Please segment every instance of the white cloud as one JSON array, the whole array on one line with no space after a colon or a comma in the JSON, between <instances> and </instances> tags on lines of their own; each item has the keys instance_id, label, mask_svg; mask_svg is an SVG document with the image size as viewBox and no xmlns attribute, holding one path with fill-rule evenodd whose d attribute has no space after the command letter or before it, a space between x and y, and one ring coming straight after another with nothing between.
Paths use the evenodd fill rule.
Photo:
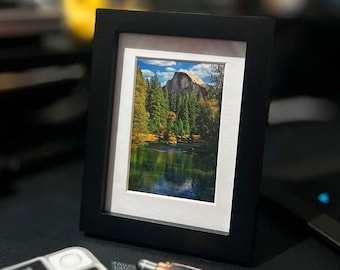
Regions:
<instances>
[{"instance_id":1,"label":"white cloud","mask_svg":"<svg viewBox=\"0 0 340 270\"><path fill-rule=\"evenodd\" d=\"M165 85L167 81L173 78L174 74L175 71L176 73L176 70L172 68L167 69L165 69L170 71L167 71L162 72L160 71L154 72L148 69L142 69L142 73L143 77L149 79L157 75L158 78L162 85L163 86Z\"/></svg>"},{"instance_id":2,"label":"white cloud","mask_svg":"<svg viewBox=\"0 0 340 270\"><path fill-rule=\"evenodd\" d=\"M146 64L160 66L175 66L176 64L176 62L175 61L161 60L144 59L139 60Z\"/></svg>"},{"instance_id":3,"label":"white cloud","mask_svg":"<svg viewBox=\"0 0 340 270\"><path fill-rule=\"evenodd\" d=\"M164 71L153 71L149 69L142 69L143 77L146 78L150 79L152 77L156 74L157 74L158 78L162 85L163 86L165 85L167 81L173 78L175 72L179 71L180 72L190 72L194 74L203 80L206 84L211 84L210 79L210 77L213 71L212 67L214 66L212 64L204 63L197 64L193 66L189 69L177 69L171 66L166 66L171 64L175 64L177 63L174 61L154 60L148 59L144 59L140 61L142 61L145 63L151 64L151 62L156 65L161 66L164 64L165 68ZM176 64L180 65L181 61Z\"/></svg>"},{"instance_id":4,"label":"white cloud","mask_svg":"<svg viewBox=\"0 0 340 270\"><path fill-rule=\"evenodd\" d=\"M157 75L162 85L164 86L165 83L173 77L174 73L173 71L167 72L168 71L163 72L157 71Z\"/></svg>"},{"instance_id":5,"label":"white cloud","mask_svg":"<svg viewBox=\"0 0 340 270\"><path fill-rule=\"evenodd\" d=\"M168 72L176 72L176 69L171 67L167 67L165 70Z\"/></svg>"},{"instance_id":6,"label":"white cloud","mask_svg":"<svg viewBox=\"0 0 340 270\"><path fill-rule=\"evenodd\" d=\"M154 76L156 74L150 70L146 69L142 69L142 71L141 69L143 77L149 78Z\"/></svg>"},{"instance_id":7,"label":"white cloud","mask_svg":"<svg viewBox=\"0 0 340 270\"><path fill-rule=\"evenodd\" d=\"M190 72L190 70L186 69L180 69L179 72Z\"/></svg>"},{"instance_id":8,"label":"white cloud","mask_svg":"<svg viewBox=\"0 0 340 270\"><path fill-rule=\"evenodd\" d=\"M213 71L212 68L212 64L208 64L203 63L192 66L190 69L181 69L178 71L183 72L190 72L194 74L200 78L204 81L209 84L210 78L211 75Z\"/></svg>"},{"instance_id":9,"label":"white cloud","mask_svg":"<svg viewBox=\"0 0 340 270\"><path fill-rule=\"evenodd\" d=\"M203 80L205 79L203 78L207 78L211 75L212 71L212 65L210 64L202 64L204 63L193 66L190 70L190 71L199 77Z\"/></svg>"}]
</instances>

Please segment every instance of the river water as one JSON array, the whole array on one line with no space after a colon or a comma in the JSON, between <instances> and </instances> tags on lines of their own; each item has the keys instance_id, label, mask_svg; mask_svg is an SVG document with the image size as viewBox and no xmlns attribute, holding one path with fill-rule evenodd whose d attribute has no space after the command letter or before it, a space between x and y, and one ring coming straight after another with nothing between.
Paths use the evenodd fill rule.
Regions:
<instances>
[{"instance_id":1,"label":"river water","mask_svg":"<svg viewBox=\"0 0 340 270\"><path fill-rule=\"evenodd\" d=\"M202 153L197 145L193 144L186 144L182 143L177 145L155 144L151 144L144 146L132 147L131 152L130 161L129 190L137 191L189 199L210 202L214 202L216 166L216 154Z\"/></svg>"}]
</instances>

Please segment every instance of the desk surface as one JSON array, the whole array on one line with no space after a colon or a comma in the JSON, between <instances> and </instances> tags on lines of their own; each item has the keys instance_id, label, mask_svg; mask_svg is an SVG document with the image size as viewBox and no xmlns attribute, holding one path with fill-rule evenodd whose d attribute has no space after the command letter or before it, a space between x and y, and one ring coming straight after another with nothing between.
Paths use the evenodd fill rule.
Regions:
<instances>
[{"instance_id":1,"label":"desk surface","mask_svg":"<svg viewBox=\"0 0 340 270\"><path fill-rule=\"evenodd\" d=\"M130 264L134 264L141 258L157 261L175 261L188 264L208 270L221 269L293 269L317 269L340 270L340 256L327 246L317 240L292 216L270 202L262 199L260 203L255 258L255 266L249 267L222 263L194 257L117 242L94 238L86 235L78 229L81 192L81 183L83 164L81 160L70 162L42 170L14 180L8 186L3 180L0 184L1 189L0 206L0 268L42 255L70 246L82 246L92 251L105 266L112 270L112 261Z\"/></svg>"}]
</instances>

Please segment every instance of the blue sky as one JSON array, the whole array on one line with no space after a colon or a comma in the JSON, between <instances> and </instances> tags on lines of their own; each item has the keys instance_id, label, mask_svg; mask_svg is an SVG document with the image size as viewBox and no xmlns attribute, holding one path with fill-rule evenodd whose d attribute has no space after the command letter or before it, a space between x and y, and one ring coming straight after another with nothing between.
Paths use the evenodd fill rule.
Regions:
<instances>
[{"instance_id":1,"label":"blue sky","mask_svg":"<svg viewBox=\"0 0 340 270\"><path fill-rule=\"evenodd\" d=\"M163 87L167 81L171 79L176 71L187 71L192 73L196 75L200 78L207 84L211 84L210 78L211 68L212 65L208 63L191 62L170 60L151 59L143 58L137 58L137 66L141 67L142 73L144 78L150 79L152 77L156 74Z\"/></svg>"}]
</instances>

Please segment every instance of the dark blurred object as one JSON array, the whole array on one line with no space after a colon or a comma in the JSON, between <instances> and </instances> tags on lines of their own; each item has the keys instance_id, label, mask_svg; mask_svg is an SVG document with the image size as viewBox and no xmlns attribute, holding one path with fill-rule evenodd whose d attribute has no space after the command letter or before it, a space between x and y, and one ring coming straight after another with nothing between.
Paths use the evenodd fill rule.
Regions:
<instances>
[{"instance_id":1,"label":"dark blurred object","mask_svg":"<svg viewBox=\"0 0 340 270\"><path fill-rule=\"evenodd\" d=\"M44 1L17 0L19 1L0 1L0 124L4 127L0 129L0 174L5 171L20 171L23 166L22 160L45 160L46 155L56 156L52 153L64 148L58 146L51 150L39 150L38 144L48 143L57 139L71 138L71 146L80 149L86 117L86 92L91 53L90 44L70 44L63 28L63 14L52 6L37 4ZM274 101L297 96L316 97L339 103L339 70L336 65L340 60L340 42L337 36L340 22L337 16L339 9L336 1L303 0L306 4L300 7L300 11L287 18L276 14L277 23L274 50L272 94ZM260 0L256 1L216 0L209 1L201 0L166 0L162 1L142 0L151 10L211 13L222 15L272 15L264 5L272 0ZM26 153L35 153L33 156ZM286 0L287 4L293 2ZM111 0L114 5L116 0Z\"/></svg>"},{"instance_id":2,"label":"dark blurred object","mask_svg":"<svg viewBox=\"0 0 340 270\"><path fill-rule=\"evenodd\" d=\"M237 0L208 0L210 1L204 0L165 0L161 1L153 0L149 0L148 2L151 10L156 10L169 11L186 12L207 13L211 14L226 15L232 15L237 13Z\"/></svg>"},{"instance_id":3,"label":"dark blurred object","mask_svg":"<svg viewBox=\"0 0 340 270\"><path fill-rule=\"evenodd\" d=\"M35 1L25 0L2 0L0 4L0 9L11 9L32 8L36 7L36 5Z\"/></svg>"},{"instance_id":4,"label":"dark blurred object","mask_svg":"<svg viewBox=\"0 0 340 270\"><path fill-rule=\"evenodd\" d=\"M274 98L281 98L296 95L306 95L322 97L326 97L335 100L339 100L339 95L340 81L337 79L340 75L338 67L340 60L340 41L338 37L340 26L340 19L330 18L297 18L295 19L281 19L277 20L276 33L276 38L274 46L274 50L273 93Z\"/></svg>"},{"instance_id":5,"label":"dark blurred object","mask_svg":"<svg viewBox=\"0 0 340 270\"><path fill-rule=\"evenodd\" d=\"M9 37L13 37L33 35L39 35L47 32L60 30L62 19L60 12L55 8L49 6L45 6L39 5L34 1L2 1L0 4L0 38Z\"/></svg>"},{"instance_id":6,"label":"dark blurred object","mask_svg":"<svg viewBox=\"0 0 340 270\"><path fill-rule=\"evenodd\" d=\"M90 69L90 63L91 51L89 46L82 45L76 46L66 46L68 37L64 35L61 22L62 18L58 10L48 7L42 7L34 3L36 1L5 1L0 6L0 156L0 186L7 180L34 169L39 169L46 165L77 157L82 157L84 136L86 124L88 69Z\"/></svg>"},{"instance_id":7,"label":"dark blurred object","mask_svg":"<svg viewBox=\"0 0 340 270\"><path fill-rule=\"evenodd\" d=\"M268 127L264 159L262 190L262 195L279 205L293 214L320 238L331 246L336 248L338 253L340 249L340 183L339 179L340 173L340 142L339 138L340 128L340 122L333 121L324 122L311 121L305 122L287 123Z\"/></svg>"},{"instance_id":8,"label":"dark blurred object","mask_svg":"<svg viewBox=\"0 0 340 270\"><path fill-rule=\"evenodd\" d=\"M241 0L239 6L244 13L250 15L266 15L273 16L277 18L323 18L327 18L331 16L338 17L340 16L340 2L335 0Z\"/></svg>"}]
</instances>

